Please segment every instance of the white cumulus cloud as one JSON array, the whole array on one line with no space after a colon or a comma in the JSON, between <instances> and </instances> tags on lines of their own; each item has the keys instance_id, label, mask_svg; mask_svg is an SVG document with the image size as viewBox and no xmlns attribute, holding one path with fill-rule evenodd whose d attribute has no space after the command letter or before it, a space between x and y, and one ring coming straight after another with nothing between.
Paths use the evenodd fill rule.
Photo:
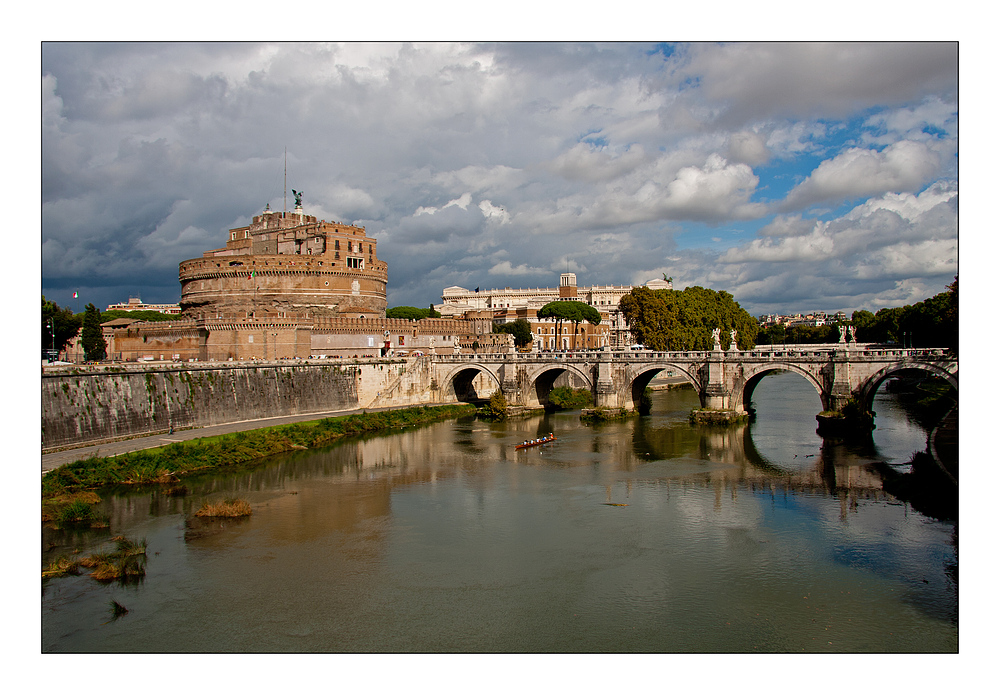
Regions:
<instances>
[{"instance_id":1,"label":"white cumulus cloud","mask_svg":"<svg viewBox=\"0 0 1000 695\"><path fill-rule=\"evenodd\" d=\"M856 147L823 162L801 183L791 191L781 206L784 210L799 209L819 202L877 194L889 191L917 191L938 172L941 163L939 153L928 144L905 140L893 144L880 151Z\"/></svg>"}]
</instances>

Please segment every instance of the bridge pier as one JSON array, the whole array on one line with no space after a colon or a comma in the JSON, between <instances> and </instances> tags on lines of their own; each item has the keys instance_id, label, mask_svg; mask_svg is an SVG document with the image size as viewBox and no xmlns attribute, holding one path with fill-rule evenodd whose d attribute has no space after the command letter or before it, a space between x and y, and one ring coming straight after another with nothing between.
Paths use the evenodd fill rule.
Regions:
<instances>
[{"instance_id":1,"label":"bridge pier","mask_svg":"<svg viewBox=\"0 0 1000 695\"><path fill-rule=\"evenodd\" d=\"M502 364L499 369L500 375L500 388L509 406L525 406L525 401L522 389L521 390L517 372L517 366L513 364Z\"/></svg>"},{"instance_id":2,"label":"bridge pier","mask_svg":"<svg viewBox=\"0 0 1000 695\"><path fill-rule=\"evenodd\" d=\"M842 412L848 404L853 395L850 376L850 351L846 349L834 349L830 358L830 365L832 372L828 388L823 395L824 409L828 411Z\"/></svg>"},{"instance_id":3,"label":"bridge pier","mask_svg":"<svg viewBox=\"0 0 1000 695\"><path fill-rule=\"evenodd\" d=\"M707 361L708 378L704 388L699 395L703 409L720 410L728 410L730 405L730 394L725 382L725 367L724 363L725 353L720 349L711 351Z\"/></svg>"},{"instance_id":4,"label":"bridge pier","mask_svg":"<svg viewBox=\"0 0 1000 695\"><path fill-rule=\"evenodd\" d=\"M619 408L620 406L618 395L614 385L613 372L610 359L606 358L597 363L595 384L593 392L593 398L595 406L599 408Z\"/></svg>"}]
</instances>

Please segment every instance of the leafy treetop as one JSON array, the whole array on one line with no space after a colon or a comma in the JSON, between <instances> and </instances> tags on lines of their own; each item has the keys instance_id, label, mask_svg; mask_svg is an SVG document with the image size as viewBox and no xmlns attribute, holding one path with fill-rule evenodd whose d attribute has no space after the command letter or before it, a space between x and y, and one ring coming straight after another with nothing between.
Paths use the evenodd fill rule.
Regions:
<instances>
[{"instance_id":1,"label":"leafy treetop","mask_svg":"<svg viewBox=\"0 0 1000 695\"><path fill-rule=\"evenodd\" d=\"M519 348L529 345L533 340L533 336L529 322L523 318L519 318L512 322L504 324L493 324L493 333L507 333L513 335L515 346Z\"/></svg>"},{"instance_id":2,"label":"leafy treetop","mask_svg":"<svg viewBox=\"0 0 1000 695\"><path fill-rule=\"evenodd\" d=\"M92 304L87 304L84 315L81 336L81 346L84 352L85 360L90 361L105 359L107 346L101 327L101 315L98 309Z\"/></svg>"},{"instance_id":3,"label":"leafy treetop","mask_svg":"<svg viewBox=\"0 0 1000 695\"><path fill-rule=\"evenodd\" d=\"M410 306L398 306L386 310L386 317L392 319L421 320L425 318L440 318L440 313L434 311L433 306L427 309L423 309Z\"/></svg>"},{"instance_id":4,"label":"leafy treetop","mask_svg":"<svg viewBox=\"0 0 1000 695\"><path fill-rule=\"evenodd\" d=\"M729 293L695 286L681 290L653 290L642 285L623 297L619 305L635 340L653 350L710 350L713 346L712 330L719 327L722 331L723 348L728 344L730 330L737 330L737 345L742 351L755 347L758 330L758 321L742 308Z\"/></svg>"},{"instance_id":5,"label":"leafy treetop","mask_svg":"<svg viewBox=\"0 0 1000 695\"><path fill-rule=\"evenodd\" d=\"M593 307L581 301L554 301L546 304L536 313L539 319L552 318L556 319L556 335L560 335L559 328L562 321L568 321L573 323L575 329L583 320L597 326L602 320L599 312ZM574 330L574 347L575 349L576 330Z\"/></svg>"},{"instance_id":6,"label":"leafy treetop","mask_svg":"<svg viewBox=\"0 0 1000 695\"><path fill-rule=\"evenodd\" d=\"M56 303L46 300L43 294L42 299L42 349L53 349L53 343L56 351L62 350L71 339L77 335L82 324L82 317L75 316L69 308L60 308ZM55 334L53 342L53 328Z\"/></svg>"}]
</instances>

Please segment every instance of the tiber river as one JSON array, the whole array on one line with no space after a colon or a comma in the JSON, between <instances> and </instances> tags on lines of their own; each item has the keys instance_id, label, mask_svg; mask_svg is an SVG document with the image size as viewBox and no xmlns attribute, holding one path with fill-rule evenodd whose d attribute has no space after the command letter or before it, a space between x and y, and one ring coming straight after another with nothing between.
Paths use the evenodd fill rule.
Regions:
<instances>
[{"instance_id":1,"label":"tiber river","mask_svg":"<svg viewBox=\"0 0 1000 695\"><path fill-rule=\"evenodd\" d=\"M691 389L656 393L652 416L593 427L580 425L579 410L498 424L466 419L343 442L328 449L283 456L250 472L188 483L189 495L171 498L158 492L106 498L111 529L67 535L45 531L43 562L74 549L94 551L116 534L148 539L147 576L139 586L102 585L85 574L49 580L42 589L42 651L57 652L957 652L957 531L954 523L933 520L881 490L881 479L868 463L882 460L901 468L926 443L926 434L887 393L878 395L874 452L821 444L814 417L821 408L818 395L802 378L788 373L765 378L753 396L758 418L746 428L692 429L685 417L699 402ZM253 515L244 521L195 524L189 520L203 502L238 495L253 503ZM516 452L515 443L552 431L558 442ZM130 611L114 621L109 606L113 598Z\"/></svg>"}]
</instances>

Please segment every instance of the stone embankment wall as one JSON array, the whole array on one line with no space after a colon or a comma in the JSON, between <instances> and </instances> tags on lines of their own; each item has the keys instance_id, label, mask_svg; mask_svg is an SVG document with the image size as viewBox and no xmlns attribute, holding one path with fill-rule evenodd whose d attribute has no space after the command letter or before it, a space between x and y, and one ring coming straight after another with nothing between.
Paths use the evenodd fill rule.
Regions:
<instances>
[{"instance_id":1,"label":"stone embankment wall","mask_svg":"<svg viewBox=\"0 0 1000 695\"><path fill-rule=\"evenodd\" d=\"M413 370L415 360L354 364L266 364L245 366L181 367L150 367L113 373L101 372L42 375L42 447L47 449L166 431L170 428L199 427L262 418L386 406L429 404L437 394L429 392L422 380L427 378L427 370Z\"/></svg>"}]
</instances>

